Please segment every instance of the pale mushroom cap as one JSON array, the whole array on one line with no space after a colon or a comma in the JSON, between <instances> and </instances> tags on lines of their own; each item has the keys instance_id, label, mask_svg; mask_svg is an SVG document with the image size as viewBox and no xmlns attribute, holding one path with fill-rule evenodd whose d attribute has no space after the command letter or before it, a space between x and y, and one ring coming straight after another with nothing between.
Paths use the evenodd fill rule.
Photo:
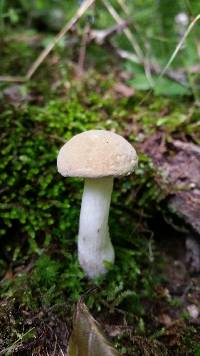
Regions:
<instances>
[{"instance_id":1,"label":"pale mushroom cap","mask_svg":"<svg viewBox=\"0 0 200 356\"><path fill-rule=\"evenodd\" d=\"M132 145L121 136L112 132L104 130L91 130L79 134L70 139L60 150L58 155L57 162L58 171L61 175L71 177L76 177L95 178L111 176L115 177L120 176L128 175L133 172L138 160L136 152Z\"/></svg>"}]
</instances>

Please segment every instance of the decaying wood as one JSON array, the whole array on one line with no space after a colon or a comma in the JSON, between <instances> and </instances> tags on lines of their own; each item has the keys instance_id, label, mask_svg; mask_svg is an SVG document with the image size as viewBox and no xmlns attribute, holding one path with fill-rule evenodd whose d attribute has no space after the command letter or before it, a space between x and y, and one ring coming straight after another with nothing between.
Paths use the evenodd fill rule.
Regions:
<instances>
[{"instance_id":1,"label":"decaying wood","mask_svg":"<svg viewBox=\"0 0 200 356\"><path fill-rule=\"evenodd\" d=\"M146 141L143 148L145 153L152 158L155 166L160 174L159 173L158 183L165 191L167 196L166 200L167 200L168 207L172 213L178 216L183 222L184 227L188 227L188 233L186 236L186 262L189 266L191 272L200 272L200 149L196 144L176 140L166 143L165 137L162 133L157 133Z\"/></svg>"},{"instance_id":2,"label":"decaying wood","mask_svg":"<svg viewBox=\"0 0 200 356\"><path fill-rule=\"evenodd\" d=\"M157 133L146 142L144 146L144 151L152 158L155 165L161 173L161 184L165 187L168 192L168 205L171 211L178 215L186 224L193 231L200 237L200 148L194 144L175 140L167 144L164 137L161 133Z\"/></svg>"},{"instance_id":3,"label":"decaying wood","mask_svg":"<svg viewBox=\"0 0 200 356\"><path fill-rule=\"evenodd\" d=\"M189 265L191 273L192 272L199 272L200 270L200 246L197 241L197 240L189 236L189 237L186 238L186 263Z\"/></svg>"}]
</instances>

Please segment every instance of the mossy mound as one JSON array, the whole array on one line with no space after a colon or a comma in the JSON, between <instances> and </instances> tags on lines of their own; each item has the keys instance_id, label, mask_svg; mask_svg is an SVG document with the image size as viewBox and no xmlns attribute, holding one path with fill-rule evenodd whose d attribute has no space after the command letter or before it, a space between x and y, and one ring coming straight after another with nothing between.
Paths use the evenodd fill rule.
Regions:
<instances>
[{"instance_id":1,"label":"mossy mound","mask_svg":"<svg viewBox=\"0 0 200 356\"><path fill-rule=\"evenodd\" d=\"M36 353L46 348L51 354L52 350L45 344L48 337L54 346L57 338L64 325L65 333L69 330L74 303L82 296L93 314L106 325L131 325L130 329L114 334L113 341L118 349L125 354L131 354L133 349L139 354L153 347L154 354L180 351L180 345L188 334L183 327L180 344L173 348L165 343L165 338L160 336L160 325L156 318L160 304L156 287L162 277L160 270L161 266L159 255L152 240L153 232L148 223L162 207L159 202L164 202L165 194L160 191L155 179L156 173L150 159L142 154L141 146L147 137L159 130L164 132L166 140L170 140L173 134L178 137L182 135L196 142L200 139L196 130L198 118L198 110L189 99L177 102L163 97L159 98L141 93L129 98L119 97L114 90L115 74L104 76L93 71L81 83L68 73L61 77L62 67L46 79L49 63L44 67L43 78L38 85L37 79L41 76L40 70L36 76L36 80L15 88L21 95L13 97L13 85L4 90L1 101L2 109L0 120L1 135L0 146L2 154L0 165L1 200L0 205L0 214L2 218L0 228L0 239L2 246L0 253L1 294L0 323L1 330L0 345L2 349L11 352L14 348L17 339L23 345L16 352L24 355L32 350ZM139 153L139 167L133 176L115 181L110 217L110 231L116 253L116 265L111 267L108 275L103 279L91 282L86 279L77 261L76 242L81 196L83 181L76 179L64 179L57 173L56 164L57 153L63 142L78 133L90 129L107 129L115 131L134 143ZM191 330L191 336L194 340L193 353L196 343L195 330ZM163 295L163 304L169 303ZM47 328L49 322L51 327Z\"/></svg>"}]
</instances>

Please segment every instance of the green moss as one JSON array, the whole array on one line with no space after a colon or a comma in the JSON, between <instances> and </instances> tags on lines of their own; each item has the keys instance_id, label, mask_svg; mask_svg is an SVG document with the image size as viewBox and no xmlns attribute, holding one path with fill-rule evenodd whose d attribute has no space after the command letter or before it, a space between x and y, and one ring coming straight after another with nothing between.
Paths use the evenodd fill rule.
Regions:
<instances>
[{"instance_id":1,"label":"green moss","mask_svg":"<svg viewBox=\"0 0 200 356\"><path fill-rule=\"evenodd\" d=\"M72 94L70 100L58 99L49 102L43 107L23 105L16 107L3 103L4 110L1 116L2 134L0 144L2 153L0 181L2 187L1 194L0 213L3 218L0 228L1 242L4 246L4 252L11 263L13 271L20 269L16 274L14 279L4 279L1 283L1 297L15 299L15 302L34 312L38 310L66 303L70 305L75 302L88 290L95 288L95 292L86 294L85 300L92 309L98 311L105 309L105 301L110 313L119 307L137 315L143 315L144 309L139 300L148 296L152 297L153 289L156 279L154 272L154 266L149 257L149 248L147 236L141 233L142 225L137 226L138 215L134 213L132 205L135 200L131 195L133 187L146 184L154 174L152 165L146 158L141 156L141 162L135 178L128 178L116 181L110 217L110 231L116 251L116 266L110 266L110 271L105 278L92 282L87 280L80 268L77 259L76 244L81 196L84 181L77 179L65 179L58 174L56 168L56 159L58 150L65 140L80 132L93 128L101 128L112 129L122 132L124 123L121 123L121 117L127 113L126 103L117 110L111 97L102 100L101 95L91 91L86 97L77 93ZM143 210L148 201L144 188L139 195L137 206L141 205ZM9 263L4 262L4 255L1 253L2 267L1 272L3 276L9 267ZM155 197L153 190L149 195L153 201ZM117 121L117 112L121 113ZM22 266L27 265L28 272ZM16 340L14 336L8 342Z\"/></svg>"},{"instance_id":2,"label":"green moss","mask_svg":"<svg viewBox=\"0 0 200 356\"><path fill-rule=\"evenodd\" d=\"M77 86L70 93L68 100L55 97L43 107L23 104L18 107L11 105L3 104L4 110L1 116L2 135L0 145L2 155L0 181L2 187L1 194L0 212L3 219L0 229L1 239L4 243L6 253L16 266L24 255L24 262L34 253L41 255L47 251L51 245L59 245L63 258L67 258L63 252L75 251L75 237L77 233L81 193L83 182L73 179L64 179L56 173L56 159L59 148L65 140L80 132L94 128L112 129L122 134L132 126L129 136L129 140L137 141L137 137L142 129L144 137L160 127L168 133L169 129L176 132L188 123L188 127L196 121L196 113L191 120L180 119L187 116L186 107L181 106L181 116L174 102L166 99L160 99L156 101L151 97L148 104L144 102L141 109L138 105L140 98L118 100L117 107L115 98L109 95L102 98L102 93L112 85L113 79L102 80L95 74L92 80ZM152 163L148 158L140 153L140 163L135 175L115 182L115 189L110 217L111 233L115 237L116 245L127 247L133 236L140 236L140 227L136 230L137 213L146 213L151 214L160 201L164 198L154 180L154 171ZM161 112L167 104L168 115L160 118ZM131 220L134 213L136 214L130 230L127 221ZM94 90L98 82L98 92ZM120 223L116 227L116 222L120 219ZM137 190L137 195L132 193ZM120 235L124 235L122 240ZM21 243L19 248L19 238Z\"/></svg>"}]
</instances>

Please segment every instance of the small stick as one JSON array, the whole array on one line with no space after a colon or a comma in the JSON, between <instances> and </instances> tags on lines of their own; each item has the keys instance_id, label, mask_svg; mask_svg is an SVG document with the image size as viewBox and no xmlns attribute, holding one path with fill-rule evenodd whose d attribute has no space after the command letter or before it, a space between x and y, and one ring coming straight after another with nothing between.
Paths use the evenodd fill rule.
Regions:
<instances>
[{"instance_id":1,"label":"small stick","mask_svg":"<svg viewBox=\"0 0 200 356\"><path fill-rule=\"evenodd\" d=\"M139 46L137 42L133 36L131 32L128 28L124 28L123 31L127 38L131 44L135 52L140 59L144 58L143 57L143 55L142 51ZM110 14L117 23L119 24L123 23L123 20L116 11L113 7L107 0L103 0L104 5L107 9Z\"/></svg>"},{"instance_id":2,"label":"small stick","mask_svg":"<svg viewBox=\"0 0 200 356\"><path fill-rule=\"evenodd\" d=\"M119 33L123 31L127 26L128 25L128 21L123 21L123 22L112 27L107 29L101 30L94 30L96 29L90 30L89 36L89 40L91 41L95 41L98 44L102 45L105 41L107 41L113 36L117 33Z\"/></svg>"},{"instance_id":3,"label":"small stick","mask_svg":"<svg viewBox=\"0 0 200 356\"><path fill-rule=\"evenodd\" d=\"M19 82L19 83L28 81L33 75L41 64L52 50L54 47L67 32L71 29L87 10L95 1L96 0L85 0L79 8L75 15L74 16L61 30L54 38L49 44L40 54L34 63L33 63L25 76L26 77L0 76L0 81L9 82Z\"/></svg>"},{"instance_id":4,"label":"small stick","mask_svg":"<svg viewBox=\"0 0 200 356\"><path fill-rule=\"evenodd\" d=\"M22 83L27 81L27 78L25 77L5 76L0 76L0 82L5 82L18 83Z\"/></svg>"},{"instance_id":5,"label":"small stick","mask_svg":"<svg viewBox=\"0 0 200 356\"><path fill-rule=\"evenodd\" d=\"M74 17L66 24L60 32L56 35L51 43L44 49L36 60L28 71L26 75L26 79L30 79L40 65L51 51L54 47L60 40L76 23L82 16L86 11L94 2L96 0L85 0L78 10Z\"/></svg>"},{"instance_id":6,"label":"small stick","mask_svg":"<svg viewBox=\"0 0 200 356\"><path fill-rule=\"evenodd\" d=\"M151 75L147 61L141 49L133 35L129 28L124 28L124 30L123 31L133 48L135 52L138 57L138 63L139 61L142 65L143 64L147 80L152 87L154 83L153 83L151 76ZM115 21L119 24L121 24L123 21L119 15L110 3L106 0L102 0L104 5Z\"/></svg>"},{"instance_id":7,"label":"small stick","mask_svg":"<svg viewBox=\"0 0 200 356\"><path fill-rule=\"evenodd\" d=\"M78 70L80 75L83 74L84 68L85 59L86 53L86 49L89 36L89 32L90 28L89 24L87 24L84 29L84 30L81 43L79 55L78 66Z\"/></svg>"},{"instance_id":8,"label":"small stick","mask_svg":"<svg viewBox=\"0 0 200 356\"><path fill-rule=\"evenodd\" d=\"M131 15L129 14L129 10L127 6L124 1L125 0L117 0L117 1L121 8L127 16ZM139 32L139 29L136 23L134 22L133 22L133 18L131 22L134 24L133 25L137 32Z\"/></svg>"}]
</instances>

